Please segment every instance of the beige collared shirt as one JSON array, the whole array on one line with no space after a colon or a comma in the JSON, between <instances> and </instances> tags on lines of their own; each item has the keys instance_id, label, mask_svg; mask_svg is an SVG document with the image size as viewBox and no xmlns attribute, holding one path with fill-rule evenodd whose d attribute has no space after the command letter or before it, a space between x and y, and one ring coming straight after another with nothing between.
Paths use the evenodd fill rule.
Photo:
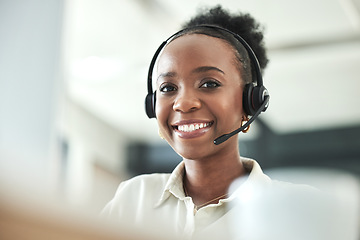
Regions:
<instances>
[{"instance_id":1,"label":"beige collared shirt","mask_svg":"<svg viewBox=\"0 0 360 240\"><path fill-rule=\"evenodd\" d=\"M355 219L357 215L349 208L351 214L344 215L346 208L341 204L349 205L335 200L320 191L307 185L297 184L273 180L263 173L259 165L256 161L246 158L240 158L248 173L245 177L235 180L229 190L229 197L221 200L216 204L210 204L195 211L192 198L184 195L183 184L184 162L180 163L171 174L156 174L142 175L121 183L114 197L104 208L102 215L116 221L116 226L136 231L141 231L156 239L210 239L281 240L285 239L300 240L321 240L358 239L344 236L356 236L358 230Z\"/></svg>"},{"instance_id":2,"label":"beige collared shirt","mask_svg":"<svg viewBox=\"0 0 360 240\"><path fill-rule=\"evenodd\" d=\"M227 239L232 234L231 223L234 219L233 206L232 202L236 199L243 198L244 202L254 193L254 186L259 186L264 187L272 183L271 179L263 173L258 163L254 160L242 157L241 160L245 168L249 174L246 178L238 180L231 189L232 194L227 199L222 199L216 204L210 204L201 208L196 211L191 197L185 196L183 188L184 161L180 163L171 174L151 174L138 176L121 183L113 199L107 204L102 213L103 216L108 216L116 219L119 223L141 228L145 231L151 230L156 232L157 229L166 235L173 234L182 239L196 238L204 235L209 235L215 239Z\"/></svg>"}]
</instances>

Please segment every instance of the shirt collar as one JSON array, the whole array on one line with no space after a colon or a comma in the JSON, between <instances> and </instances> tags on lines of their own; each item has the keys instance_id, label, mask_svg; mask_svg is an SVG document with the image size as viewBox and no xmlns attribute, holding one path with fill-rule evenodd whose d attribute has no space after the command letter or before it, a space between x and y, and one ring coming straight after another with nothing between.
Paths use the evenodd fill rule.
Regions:
<instances>
[{"instance_id":1,"label":"shirt collar","mask_svg":"<svg viewBox=\"0 0 360 240\"><path fill-rule=\"evenodd\" d=\"M186 197L185 196L183 188L183 178L184 174L185 166L184 162L182 160L176 167L171 174L165 186L161 196L158 202L156 203L154 207L158 207L159 206L172 194L176 197L182 200Z\"/></svg>"},{"instance_id":2,"label":"shirt collar","mask_svg":"<svg viewBox=\"0 0 360 240\"><path fill-rule=\"evenodd\" d=\"M235 180L231 185L229 191L231 194L229 198L222 200L225 202L231 201L235 198L239 198L246 199L252 197L253 194L258 194L259 190L263 189L271 184L271 179L265 174L263 172L259 164L255 160L248 158L241 157L241 160L245 169L249 174L246 176L241 177Z\"/></svg>"},{"instance_id":3,"label":"shirt collar","mask_svg":"<svg viewBox=\"0 0 360 240\"><path fill-rule=\"evenodd\" d=\"M249 158L241 157L241 160L245 169L248 173L248 175L235 180L228 191L232 194L226 199L219 200L222 202L228 202L239 196L245 194L242 192L248 192L250 188L253 190L255 186L259 186L263 187L271 182L271 180L268 176L264 174L259 164L254 160ZM170 176L166 184L161 196L157 202L154 207L159 207L165 200L169 198L171 194L172 194L179 199L182 200L186 197L184 193L183 186L183 178L185 167L184 163L182 160L173 171Z\"/></svg>"}]
</instances>

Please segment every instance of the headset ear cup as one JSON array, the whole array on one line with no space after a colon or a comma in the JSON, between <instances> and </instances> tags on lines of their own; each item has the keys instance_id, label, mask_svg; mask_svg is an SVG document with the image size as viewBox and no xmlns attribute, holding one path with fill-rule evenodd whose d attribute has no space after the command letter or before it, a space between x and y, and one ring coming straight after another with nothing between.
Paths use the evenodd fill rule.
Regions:
<instances>
[{"instance_id":1,"label":"headset ear cup","mask_svg":"<svg viewBox=\"0 0 360 240\"><path fill-rule=\"evenodd\" d=\"M246 84L243 90L243 106L244 110L247 115L253 115L255 111L253 110L252 103L252 98L253 90L255 85L252 83L248 83L250 84Z\"/></svg>"},{"instance_id":2,"label":"headset ear cup","mask_svg":"<svg viewBox=\"0 0 360 240\"><path fill-rule=\"evenodd\" d=\"M154 91L154 93L152 95L152 106L154 118L156 118L156 91Z\"/></svg>"},{"instance_id":3,"label":"headset ear cup","mask_svg":"<svg viewBox=\"0 0 360 240\"><path fill-rule=\"evenodd\" d=\"M261 106L265 100L265 96L269 94L267 94L267 89L263 86L256 86L253 91L252 102L254 110L257 111ZM265 107L263 111L267 110L266 109Z\"/></svg>"},{"instance_id":4,"label":"headset ear cup","mask_svg":"<svg viewBox=\"0 0 360 240\"><path fill-rule=\"evenodd\" d=\"M145 100L145 109L146 113L149 118L154 118L156 117L155 110L156 95L156 91L153 93L148 93Z\"/></svg>"}]
</instances>

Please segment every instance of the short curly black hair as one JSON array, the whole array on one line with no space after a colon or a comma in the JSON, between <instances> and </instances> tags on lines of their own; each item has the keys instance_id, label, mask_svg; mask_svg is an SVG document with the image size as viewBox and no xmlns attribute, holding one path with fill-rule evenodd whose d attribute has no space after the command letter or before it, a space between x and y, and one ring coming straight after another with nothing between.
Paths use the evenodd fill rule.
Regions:
<instances>
[{"instance_id":1,"label":"short curly black hair","mask_svg":"<svg viewBox=\"0 0 360 240\"><path fill-rule=\"evenodd\" d=\"M209 9L201 9L197 15L183 24L182 28L191 28L203 25L213 25L228 29L242 37L250 46L254 52L259 62L260 67L263 72L269 60L268 60L265 47L263 40L263 28L250 14L244 13L231 14L219 5ZM252 72L251 62L247 53L247 52L243 46L229 34L210 29L199 29L197 30L191 30L190 33L196 33L203 34L224 39L236 50L238 55L237 58L242 64L242 66L245 71L244 76L247 83L255 80L250 76L253 76L254 72Z\"/></svg>"}]
</instances>

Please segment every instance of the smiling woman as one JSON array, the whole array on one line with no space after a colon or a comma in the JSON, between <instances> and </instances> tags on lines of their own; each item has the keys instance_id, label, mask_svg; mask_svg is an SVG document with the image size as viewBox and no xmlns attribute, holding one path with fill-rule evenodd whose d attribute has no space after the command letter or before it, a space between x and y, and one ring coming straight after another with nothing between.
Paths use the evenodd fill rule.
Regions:
<instances>
[{"instance_id":1,"label":"smiling woman","mask_svg":"<svg viewBox=\"0 0 360 240\"><path fill-rule=\"evenodd\" d=\"M236 150L237 138L231 139L218 148L213 143L213 139L240 126L241 118L245 118L245 114L242 108L242 91L244 82L238 69L233 49L227 43L220 39L201 34L187 34L174 40L167 45L159 59L158 68L159 74L173 72L170 77L160 77L157 81L158 88L156 106L156 114L160 132L177 153L186 158L201 160L205 158L208 163L219 160L218 154L223 157L219 150L230 145ZM181 126L185 128L203 123L208 127L190 131L181 131L172 126ZM200 156L199 153L205 153L209 155Z\"/></svg>"},{"instance_id":2,"label":"smiling woman","mask_svg":"<svg viewBox=\"0 0 360 240\"><path fill-rule=\"evenodd\" d=\"M244 133L248 130L240 127L249 120L249 116L255 117L266 109L268 97L267 91L262 84L261 70L268 64L259 26L252 17L246 14L231 15L220 7L215 7L207 12L200 14L186 24L185 29L175 34L162 44L154 56L149 72L149 95L145 98L148 117L156 117L160 134L183 160L171 174L154 174L138 176L121 184L113 200L105 207L103 214L126 222L136 226L150 226L159 227L168 234L175 234L181 238L192 238L210 236L215 239L230 239L232 232L228 224L234 214L239 214L235 210L236 200L248 198L258 194L248 194L274 187L288 185L284 183L273 181L263 173L256 161L240 156L237 137L228 138L220 144L214 144L214 139L240 128ZM156 92L152 92L151 83L153 67L157 59ZM234 182L241 183L231 188Z\"/></svg>"}]
</instances>

